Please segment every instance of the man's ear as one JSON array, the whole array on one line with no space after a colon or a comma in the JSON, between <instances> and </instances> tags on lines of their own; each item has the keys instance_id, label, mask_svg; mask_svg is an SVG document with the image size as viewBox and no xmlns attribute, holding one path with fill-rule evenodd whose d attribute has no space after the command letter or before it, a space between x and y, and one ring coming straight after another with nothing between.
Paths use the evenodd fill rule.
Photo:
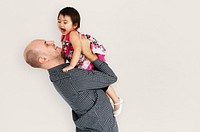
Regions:
<instances>
[{"instance_id":1,"label":"man's ear","mask_svg":"<svg viewBox=\"0 0 200 132\"><path fill-rule=\"evenodd\" d=\"M43 64L47 62L49 60L47 58L43 57L39 57L38 59L39 63Z\"/></svg>"}]
</instances>

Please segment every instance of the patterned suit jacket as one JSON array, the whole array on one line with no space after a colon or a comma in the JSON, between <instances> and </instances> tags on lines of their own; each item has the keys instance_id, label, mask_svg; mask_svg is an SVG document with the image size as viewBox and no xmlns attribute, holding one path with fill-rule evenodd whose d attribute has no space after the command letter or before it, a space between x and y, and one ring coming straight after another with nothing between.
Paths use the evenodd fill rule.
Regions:
<instances>
[{"instance_id":1,"label":"patterned suit jacket","mask_svg":"<svg viewBox=\"0 0 200 132\"><path fill-rule=\"evenodd\" d=\"M102 89L103 88L107 87L113 83L117 81L117 77L107 64L107 63L101 61L98 59L92 62L97 70L83 70L75 68L65 73L61 71L65 67L70 64L64 64L60 65L48 70L50 77L50 79L59 93L70 106L72 109L72 114L74 122L76 126L76 132L118 132L118 126L115 118L113 115L113 109L107 96Z\"/></svg>"}]
</instances>

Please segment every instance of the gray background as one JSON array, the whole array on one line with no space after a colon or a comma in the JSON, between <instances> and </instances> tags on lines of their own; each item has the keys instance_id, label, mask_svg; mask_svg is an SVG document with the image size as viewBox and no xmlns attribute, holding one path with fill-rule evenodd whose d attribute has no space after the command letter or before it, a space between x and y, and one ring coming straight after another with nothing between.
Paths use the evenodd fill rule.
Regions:
<instances>
[{"instance_id":1,"label":"gray background","mask_svg":"<svg viewBox=\"0 0 200 132\"><path fill-rule=\"evenodd\" d=\"M92 0L61 0L57 1L49 0L0 0L0 14L1 50L0 54L1 65L0 80L1 78L0 95L0 132L74 132L74 126L71 115L71 110L67 104L56 91L48 78L48 73L43 70L33 69L26 64L23 59L23 51L25 47L32 39L41 38L55 40L59 46L60 34L57 28L57 14L60 9L66 6L72 6L79 10L82 19L80 32L89 33L97 38L107 49L107 61L119 77L118 82L113 85L119 95L125 99L123 113L117 118L121 132L200 132L200 101L199 90L200 86L199 82L200 76L200 38L199 40L200 30L199 8L200 2L197 0L110 0L101 0L96 1Z\"/></svg>"}]
</instances>

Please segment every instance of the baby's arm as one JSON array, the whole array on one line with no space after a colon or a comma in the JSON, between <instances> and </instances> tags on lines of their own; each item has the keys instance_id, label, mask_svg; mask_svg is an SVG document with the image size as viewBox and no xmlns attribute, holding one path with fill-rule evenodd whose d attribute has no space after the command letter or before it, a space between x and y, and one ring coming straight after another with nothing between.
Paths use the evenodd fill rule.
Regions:
<instances>
[{"instance_id":1,"label":"baby's arm","mask_svg":"<svg viewBox=\"0 0 200 132\"><path fill-rule=\"evenodd\" d=\"M80 58L81 52L81 44L79 34L77 31L72 31L70 34L70 41L72 45L74 50L71 61L70 60L70 65L64 68L63 71L66 72L69 70L73 69L77 64Z\"/></svg>"}]
</instances>

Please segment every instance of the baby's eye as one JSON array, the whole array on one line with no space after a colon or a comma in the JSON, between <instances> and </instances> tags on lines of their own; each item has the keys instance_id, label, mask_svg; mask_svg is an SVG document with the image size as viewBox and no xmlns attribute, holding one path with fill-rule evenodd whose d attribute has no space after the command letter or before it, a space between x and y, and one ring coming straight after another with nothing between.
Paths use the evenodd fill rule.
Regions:
<instances>
[{"instance_id":1,"label":"baby's eye","mask_svg":"<svg viewBox=\"0 0 200 132\"><path fill-rule=\"evenodd\" d=\"M61 23L61 21L58 21L58 23Z\"/></svg>"},{"instance_id":2,"label":"baby's eye","mask_svg":"<svg viewBox=\"0 0 200 132\"><path fill-rule=\"evenodd\" d=\"M64 24L67 24L67 22L64 22Z\"/></svg>"}]
</instances>

